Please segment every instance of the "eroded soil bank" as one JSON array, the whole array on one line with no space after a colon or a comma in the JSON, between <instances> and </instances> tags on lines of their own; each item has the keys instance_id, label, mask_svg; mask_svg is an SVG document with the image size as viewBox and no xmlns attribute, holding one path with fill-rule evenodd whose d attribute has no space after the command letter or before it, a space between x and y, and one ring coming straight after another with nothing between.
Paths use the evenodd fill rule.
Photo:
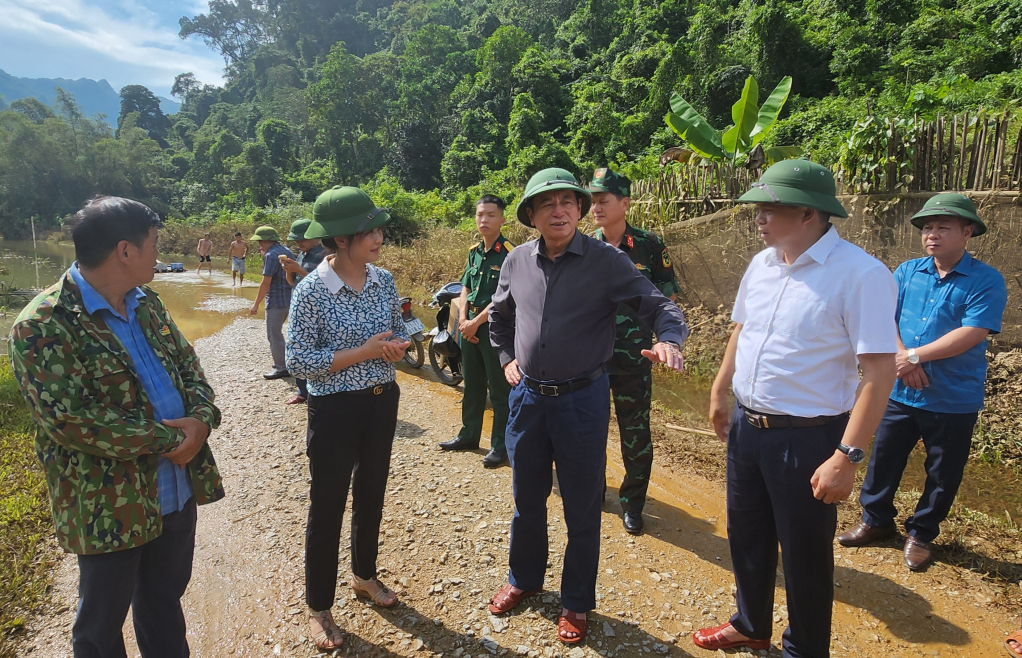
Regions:
<instances>
[{"instance_id":1,"label":"eroded soil bank","mask_svg":"<svg viewBox=\"0 0 1022 658\"><path fill-rule=\"evenodd\" d=\"M605 504L598 608L591 616L591 634L584 648L565 650L554 638L560 604L557 593L565 535L559 497L550 498L551 558L546 589L506 619L491 618L484 604L505 579L508 529L512 511L510 468L483 470L479 453L442 454L435 444L454 436L460 423L459 391L430 380L428 371L403 370L399 375L402 394L381 546L381 578L400 593L402 606L386 612L355 600L346 584L338 588L335 615L350 632L342 654L364 656L566 656L717 656L694 647L689 636L694 628L725 620L734 607L721 482L698 474L699 455L678 459L686 444L677 433L658 431L658 454L644 536L633 538L622 531L617 502ZM194 574L184 602L194 656L314 656L304 615L302 552L307 501L307 461L304 455L305 409L284 406L291 385L262 379L267 349L262 322L242 318L196 346L216 391L225 421L210 440L226 482L227 498L200 510ZM1003 591L972 572L940 561L924 574L910 574L902 564L898 541L878 548L837 549L833 655L864 657L928 655L1001 656L1004 633L1018 625L1018 611L1006 606ZM76 600L77 567L73 558L64 558L56 575L52 605L31 623L21 656L70 656L69 636ZM782 575L778 573L774 644L778 645L786 617ZM618 483L622 472L612 427L609 482ZM348 552L342 550L341 574L348 574ZM707 449L704 462L712 472L713 449ZM137 655L128 622L129 655Z\"/></svg>"}]
</instances>

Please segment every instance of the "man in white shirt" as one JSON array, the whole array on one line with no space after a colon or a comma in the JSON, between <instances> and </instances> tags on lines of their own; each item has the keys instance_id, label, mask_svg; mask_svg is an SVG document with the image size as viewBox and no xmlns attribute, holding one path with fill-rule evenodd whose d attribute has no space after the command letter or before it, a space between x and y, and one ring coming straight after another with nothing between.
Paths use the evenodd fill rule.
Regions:
<instances>
[{"instance_id":1,"label":"man in white shirt","mask_svg":"<svg viewBox=\"0 0 1022 658\"><path fill-rule=\"evenodd\" d=\"M895 378L896 337L894 319L898 293L892 274L882 263L839 237L829 217L848 217L836 196L831 171L807 160L787 160L772 166L739 201L756 204L756 226L767 248L754 257L743 278L731 317L736 324L711 393L710 416L718 436L727 442L727 504L729 544L737 588L737 612L723 625L694 632L693 641L703 649L770 648L778 542L782 551L789 624L783 635L784 657L816 658L829 656L833 592L833 545L837 515L835 504L851 494L857 467L884 412ZM727 393L731 385L739 406L732 411Z\"/></svg>"}]
</instances>

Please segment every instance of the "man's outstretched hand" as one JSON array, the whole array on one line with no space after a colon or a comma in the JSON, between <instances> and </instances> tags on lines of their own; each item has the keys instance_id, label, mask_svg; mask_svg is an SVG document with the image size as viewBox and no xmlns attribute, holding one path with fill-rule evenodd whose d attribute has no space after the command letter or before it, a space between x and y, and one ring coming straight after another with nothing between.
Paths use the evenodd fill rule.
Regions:
<instances>
[{"instance_id":1,"label":"man's outstretched hand","mask_svg":"<svg viewBox=\"0 0 1022 658\"><path fill-rule=\"evenodd\" d=\"M655 344L651 350L642 350L642 356L655 363L662 363L675 371L682 372L684 368L683 358L680 350L672 344L659 342Z\"/></svg>"}]
</instances>

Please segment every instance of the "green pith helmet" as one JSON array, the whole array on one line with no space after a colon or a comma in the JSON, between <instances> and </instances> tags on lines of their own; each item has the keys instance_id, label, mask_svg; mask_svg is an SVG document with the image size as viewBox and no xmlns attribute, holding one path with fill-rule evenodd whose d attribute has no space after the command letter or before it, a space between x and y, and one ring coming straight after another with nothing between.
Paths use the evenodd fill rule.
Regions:
<instances>
[{"instance_id":1,"label":"green pith helmet","mask_svg":"<svg viewBox=\"0 0 1022 658\"><path fill-rule=\"evenodd\" d=\"M941 216L953 216L971 221L975 227L972 237L980 236L987 232L987 228L984 222L978 216L975 205L972 200L962 194L952 193L940 193L928 199L921 210L911 217L911 224L920 229L924 226L926 217Z\"/></svg>"},{"instance_id":2,"label":"green pith helmet","mask_svg":"<svg viewBox=\"0 0 1022 658\"><path fill-rule=\"evenodd\" d=\"M631 182L627 177L608 168L604 167L595 170L591 181L588 187L589 193L608 192L624 197L630 197L630 188Z\"/></svg>"},{"instance_id":3,"label":"green pith helmet","mask_svg":"<svg viewBox=\"0 0 1022 658\"><path fill-rule=\"evenodd\" d=\"M530 199L544 192L558 190L572 190L581 196L581 216L584 217L589 211L591 204L591 195L589 191L582 187L572 174L566 170L558 168L548 168L538 172L531 177L526 185L524 194L516 209L516 215L519 221L526 226L534 227L527 213Z\"/></svg>"},{"instance_id":4,"label":"green pith helmet","mask_svg":"<svg viewBox=\"0 0 1022 658\"><path fill-rule=\"evenodd\" d=\"M255 230L254 235L248 240L253 241L270 241L279 242L280 240L278 233L272 226L261 226Z\"/></svg>"},{"instance_id":5,"label":"green pith helmet","mask_svg":"<svg viewBox=\"0 0 1022 658\"><path fill-rule=\"evenodd\" d=\"M382 225L392 218L387 211L377 207L367 193L357 187L343 186L336 186L320 194L315 203L313 212L314 218L305 232L305 239L318 239L342 236L348 236L369 231Z\"/></svg>"},{"instance_id":6,"label":"green pith helmet","mask_svg":"<svg viewBox=\"0 0 1022 658\"><path fill-rule=\"evenodd\" d=\"M765 171L758 182L752 183L752 188L738 199L739 203L771 203L812 208L828 213L834 216L845 218L848 214L836 197L836 186L831 171L823 166L805 159L791 159L778 162Z\"/></svg>"},{"instance_id":7,"label":"green pith helmet","mask_svg":"<svg viewBox=\"0 0 1022 658\"><path fill-rule=\"evenodd\" d=\"M288 240L297 241L306 239L305 235L308 228L312 223L312 219L299 219L292 223L287 238Z\"/></svg>"}]
</instances>

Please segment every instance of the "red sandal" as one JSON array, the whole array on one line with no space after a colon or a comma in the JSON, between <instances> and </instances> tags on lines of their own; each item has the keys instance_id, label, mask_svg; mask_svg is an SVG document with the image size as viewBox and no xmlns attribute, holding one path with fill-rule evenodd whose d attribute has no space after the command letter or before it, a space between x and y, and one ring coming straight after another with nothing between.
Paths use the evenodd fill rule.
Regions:
<instances>
[{"instance_id":1,"label":"red sandal","mask_svg":"<svg viewBox=\"0 0 1022 658\"><path fill-rule=\"evenodd\" d=\"M753 650L766 650L770 648L770 639L753 639L749 638L735 641L728 640L723 634L723 630L731 626L730 621L715 627L700 629L692 634L692 641L701 648L709 650L725 650L745 646Z\"/></svg>"},{"instance_id":2,"label":"red sandal","mask_svg":"<svg viewBox=\"0 0 1022 658\"><path fill-rule=\"evenodd\" d=\"M517 606L524 598L531 596L539 592L539 590L524 591L520 593L515 593L510 584L506 584L491 598L488 609L491 614L496 615L507 613Z\"/></svg>"},{"instance_id":3,"label":"red sandal","mask_svg":"<svg viewBox=\"0 0 1022 658\"><path fill-rule=\"evenodd\" d=\"M580 643L584 640L587 633L587 617L582 614L571 612L569 610L569 615L561 615L558 621L558 639L563 643L569 645ZM571 633L575 637L569 637Z\"/></svg>"}]
</instances>

